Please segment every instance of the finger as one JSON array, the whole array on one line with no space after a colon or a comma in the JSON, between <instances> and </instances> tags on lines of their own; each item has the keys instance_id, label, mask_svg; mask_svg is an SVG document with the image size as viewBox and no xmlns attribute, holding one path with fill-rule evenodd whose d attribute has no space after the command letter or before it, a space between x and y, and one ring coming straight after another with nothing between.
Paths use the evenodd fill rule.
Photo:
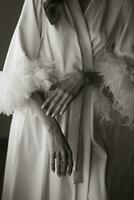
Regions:
<instances>
[{"instance_id":1,"label":"finger","mask_svg":"<svg viewBox=\"0 0 134 200\"><path fill-rule=\"evenodd\" d=\"M53 112L52 117L55 117L60 111L66 102L69 97L69 95L70 94L66 93L65 94L58 104Z\"/></svg>"},{"instance_id":2,"label":"finger","mask_svg":"<svg viewBox=\"0 0 134 200\"><path fill-rule=\"evenodd\" d=\"M51 169L54 173L55 171L55 162L56 156L55 152L53 153L52 153L50 157Z\"/></svg>"},{"instance_id":3,"label":"finger","mask_svg":"<svg viewBox=\"0 0 134 200\"><path fill-rule=\"evenodd\" d=\"M61 177L61 161L60 163L61 159L59 151L57 154L56 152L56 160L57 172L57 176Z\"/></svg>"},{"instance_id":4,"label":"finger","mask_svg":"<svg viewBox=\"0 0 134 200\"><path fill-rule=\"evenodd\" d=\"M68 156L67 160L68 166L68 175L71 176L73 168L73 158L71 150L68 150Z\"/></svg>"},{"instance_id":5,"label":"finger","mask_svg":"<svg viewBox=\"0 0 134 200\"><path fill-rule=\"evenodd\" d=\"M59 99L61 99L62 95L63 95L63 91L60 90L58 94L57 93L57 97L56 95L55 97L52 101L52 102L49 106L46 112L46 116L47 115L51 114L53 110L57 103L58 103Z\"/></svg>"},{"instance_id":6,"label":"finger","mask_svg":"<svg viewBox=\"0 0 134 200\"><path fill-rule=\"evenodd\" d=\"M67 167L67 160L65 151L64 151L62 153L61 151L61 156L62 164L61 169L61 173L64 177L66 175Z\"/></svg>"},{"instance_id":7,"label":"finger","mask_svg":"<svg viewBox=\"0 0 134 200\"><path fill-rule=\"evenodd\" d=\"M52 94L48 96L43 104L42 104L41 108L43 109L48 106L48 105L51 101L57 94L57 91L52 92L54 93L50 93Z\"/></svg>"},{"instance_id":8,"label":"finger","mask_svg":"<svg viewBox=\"0 0 134 200\"><path fill-rule=\"evenodd\" d=\"M71 95L67 100L64 105L61 111L60 110L60 115L63 115L64 111L65 112L72 101L73 100L73 96Z\"/></svg>"}]
</instances>

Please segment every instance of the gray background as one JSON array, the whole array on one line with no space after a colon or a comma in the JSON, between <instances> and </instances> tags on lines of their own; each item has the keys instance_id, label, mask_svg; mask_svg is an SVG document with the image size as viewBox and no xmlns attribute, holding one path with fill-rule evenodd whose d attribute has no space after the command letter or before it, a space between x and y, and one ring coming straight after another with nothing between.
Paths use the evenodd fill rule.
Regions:
<instances>
[{"instance_id":1,"label":"gray background","mask_svg":"<svg viewBox=\"0 0 134 200\"><path fill-rule=\"evenodd\" d=\"M23 0L0 0L0 70L4 69L3 68L4 63L5 59L7 53L11 38L13 33L20 14L21 9L23 4ZM5 167L6 153L8 140L11 117L10 118L3 115L0 115L0 198L1 200L1 195L3 182L4 172Z\"/></svg>"},{"instance_id":2,"label":"gray background","mask_svg":"<svg viewBox=\"0 0 134 200\"><path fill-rule=\"evenodd\" d=\"M110 200L134 200L134 133L129 134L125 133L110 133L107 137L108 164L107 168L107 172L108 176L107 185L109 189L110 196ZM3 65L12 35L20 14L21 9L23 4L23 0L0 0L0 65L1 71ZM10 123L11 118L1 115L0 118L0 175L0 193L1 193L4 168L6 153L7 140L3 141L2 138L8 138Z\"/></svg>"},{"instance_id":3,"label":"gray background","mask_svg":"<svg viewBox=\"0 0 134 200\"><path fill-rule=\"evenodd\" d=\"M0 70L2 70L7 52L10 42L14 29L18 20L23 3L23 0L0 0ZM8 136L9 131L10 123L11 118L1 115L0 118L0 138L7 138Z\"/></svg>"}]
</instances>

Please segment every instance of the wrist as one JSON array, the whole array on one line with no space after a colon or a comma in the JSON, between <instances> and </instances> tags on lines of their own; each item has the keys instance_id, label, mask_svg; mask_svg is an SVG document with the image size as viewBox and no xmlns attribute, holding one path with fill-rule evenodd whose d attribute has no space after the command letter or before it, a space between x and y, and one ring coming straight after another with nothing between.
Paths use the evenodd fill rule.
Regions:
<instances>
[{"instance_id":1,"label":"wrist","mask_svg":"<svg viewBox=\"0 0 134 200\"><path fill-rule=\"evenodd\" d=\"M59 125L56 119L50 116L47 116L46 122L47 121L46 127L48 131L51 136L58 135L59 133Z\"/></svg>"}]
</instances>

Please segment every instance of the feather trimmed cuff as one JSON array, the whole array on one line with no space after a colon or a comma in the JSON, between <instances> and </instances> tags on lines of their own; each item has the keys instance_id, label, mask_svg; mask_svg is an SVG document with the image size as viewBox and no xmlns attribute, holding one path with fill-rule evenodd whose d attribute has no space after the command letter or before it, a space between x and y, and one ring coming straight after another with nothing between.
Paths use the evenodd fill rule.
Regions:
<instances>
[{"instance_id":1,"label":"feather trimmed cuff","mask_svg":"<svg viewBox=\"0 0 134 200\"><path fill-rule=\"evenodd\" d=\"M49 80L49 73L52 72L54 63L48 59L45 59L45 61L35 60L31 60L24 54L22 55L21 55L17 62L7 70L5 70L2 72L0 72L0 113L3 113L7 115L13 114L13 111L17 108L21 107L26 104L26 103L30 98L31 94L36 91L47 91L52 84Z\"/></svg>"},{"instance_id":2,"label":"feather trimmed cuff","mask_svg":"<svg viewBox=\"0 0 134 200\"><path fill-rule=\"evenodd\" d=\"M113 101L107 110L109 111L109 116L111 111L117 111L120 115L121 117L126 118L126 124L127 126L131 126L134 125L134 79L134 75L128 66L123 58L117 57L114 54L110 53L105 53L105 54L100 62L97 67L98 70L101 76L102 75L104 78L104 83L101 89L102 90L103 88L108 86L113 96ZM112 110L110 107L112 106Z\"/></svg>"}]
</instances>

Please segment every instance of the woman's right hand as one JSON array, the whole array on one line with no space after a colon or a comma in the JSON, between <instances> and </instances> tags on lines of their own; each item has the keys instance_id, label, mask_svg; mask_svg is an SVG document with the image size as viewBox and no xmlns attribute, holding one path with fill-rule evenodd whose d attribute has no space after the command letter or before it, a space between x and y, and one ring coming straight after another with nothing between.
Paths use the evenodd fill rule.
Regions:
<instances>
[{"instance_id":1,"label":"woman's right hand","mask_svg":"<svg viewBox=\"0 0 134 200\"><path fill-rule=\"evenodd\" d=\"M72 174L73 164L73 159L72 152L68 143L66 140L65 136L63 134L61 129L58 124L59 123L55 123L53 128L51 127L49 131L49 143L48 141L50 155L50 159L51 169L53 172L57 172L57 175L60 177L65 176L67 173L70 176Z\"/></svg>"},{"instance_id":2,"label":"woman's right hand","mask_svg":"<svg viewBox=\"0 0 134 200\"><path fill-rule=\"evenodd\" d=\"M37 92L32 95L32 99L33 99L38 110L39 112L40 110L41 119L44 119L45 121L46 127L48 130L48 139L49 137L48 143L50 155L50 158L51 168L53 172L57 171L57 175L60 177L63 176L67 175L65 174L71 175L73 167L73 161L72 152L68 143L58 123L55 118L53 118L50 116L46 116L43 109L41 109L41 106L44 101L44 96L41 92Z\"/></svg>"}]
</instances>

